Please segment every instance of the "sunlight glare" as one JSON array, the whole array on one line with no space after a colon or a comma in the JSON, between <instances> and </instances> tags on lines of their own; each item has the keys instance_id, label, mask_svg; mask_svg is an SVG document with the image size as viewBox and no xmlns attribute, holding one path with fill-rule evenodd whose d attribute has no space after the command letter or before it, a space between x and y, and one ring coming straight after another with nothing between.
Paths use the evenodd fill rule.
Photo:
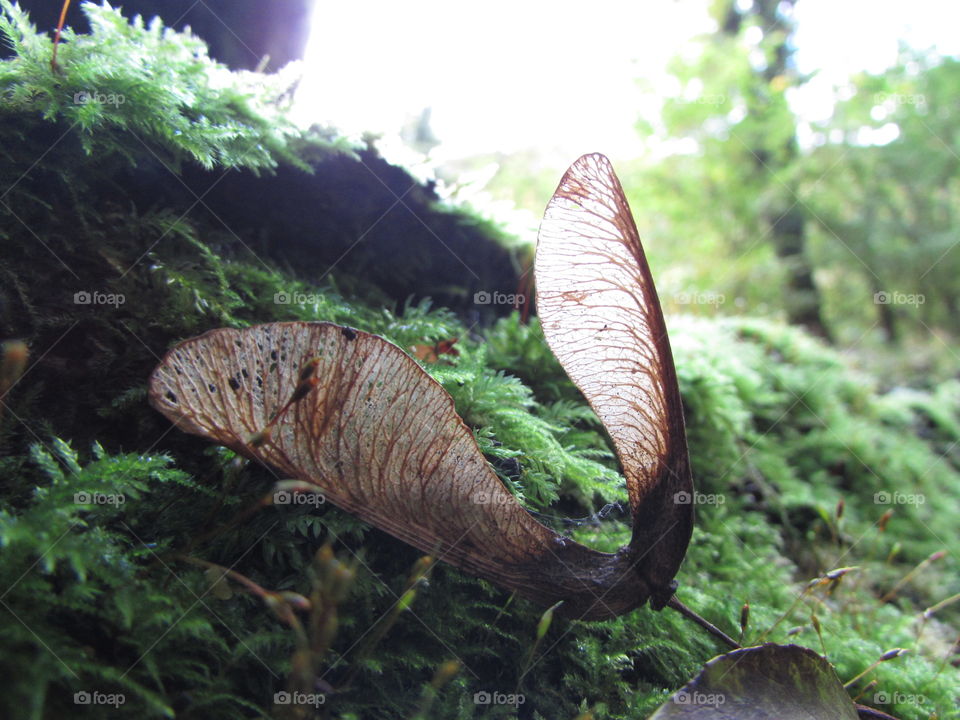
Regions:
<instances>
[{"instance_id":1,"label":"sunlight glare","mask_svg":"<svg viewBox=\"0 0 960 720\"><path fill-rule=\"evenodd\" d=\"M353 2L317 1L296 112L301 121L332 125L349 136L369 132L384 134L384 146L396 144L401 128L414 122L425 108L431 108L431 130L443 143L430 155L434 162L487 153L513 153L532 148L567 158L586 151L603 151L615 157L639 153L643 146L634 128L638 118L654 115L677 82L666 71L671 58L696 52L692 37L713 30L703 0L627 4L606 0L589 5L537 0L521 3L498 0L470 5L428 0L413 5L369 0ZM957 51L956 27L960 9L932 0L914 0L909 7L891 1L849 0L843 3L804 0L796 5L798 71L813 75L807 84L790 90L788 98L804 124L828 119L837 93L857 71L879 72L896 61L899 39L946 53ZM869 22L869 31L855 31Z\"/></svg>"}]
</instances>

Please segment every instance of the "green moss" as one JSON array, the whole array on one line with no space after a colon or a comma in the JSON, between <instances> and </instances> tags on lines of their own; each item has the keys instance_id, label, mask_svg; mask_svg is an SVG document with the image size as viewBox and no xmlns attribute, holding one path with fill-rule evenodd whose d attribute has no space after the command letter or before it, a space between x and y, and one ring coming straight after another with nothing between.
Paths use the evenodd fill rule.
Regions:
<instances>
[{"instance_id":1,"label":"green moss","mask_svg":"<svg viewBox=\"0 0 960 720\"><path fill-rule=\"evenodd\" d=\"M3 0L0 28L17 55L0 66L0 82L7 105L24 113L41 113L43 120L75 126L84 152L99 159L119 154L134 164L145 148L176 170L187 159L206 167L241 168L273 170L280 160L307 168L302 158L303 136L284 115L280 104L293 79L252 73L234 73L208 58L206 45L195 37L164 28L157 18L148 25L139 17L131 23L108 4L83 3L92 32L84 36L65 28L60 46L57 72L51 72L52 40L45 34L38 34L18 6Z\"/></svg>"}]
</instances>

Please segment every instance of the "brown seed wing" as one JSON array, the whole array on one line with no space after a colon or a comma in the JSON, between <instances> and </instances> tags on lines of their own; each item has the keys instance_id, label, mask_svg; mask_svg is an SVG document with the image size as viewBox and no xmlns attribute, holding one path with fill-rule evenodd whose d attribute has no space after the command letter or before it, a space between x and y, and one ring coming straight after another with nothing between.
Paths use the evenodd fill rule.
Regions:
<instances>
[{"instance_id":1,"label":"brown seed wing","mask_svg":"<svg viewBox=\"0 0 960 720\"><path fill-rule=\"evenodd\" d=\"M284 475L317 484L330 502L422 550L542 603L569 599L571 611L586 616L614 616L644 601L644 589L626 581L617 556L596 552L565 539L532 518L508 492L480 452L471 431L456 414L451 397L403 351L380 337L326 323L293 322L262 325L243 330L217 329L180 344L169 352L151 377L150 398L153 406L187 432L195 433L278 469ZM280 417L266 442L254 448L248 440L263 429L294 393L302 366L317 356L319 385ZM614 582L615 592L602 599Z\"/></svg>"},{"instance_id":2,"label":"brown seed wing","mask_svg":"<svg viewBox=\"0 0 960 720\"><path fill-rule=\"evenodd\" d=\"M567 170L546 210L540 230L536 258L537 307L547 342L572 380L578 386L610 434L623 467L634 517L634 536L631 547L651 554L648 575L657 585L673 577L684 554L692 527L692 504L674 501L688 499L692 492L681 403L669 341L656 290L626 198L609 161L600 154L583 156Z\"/></svg>"}]
</instances>

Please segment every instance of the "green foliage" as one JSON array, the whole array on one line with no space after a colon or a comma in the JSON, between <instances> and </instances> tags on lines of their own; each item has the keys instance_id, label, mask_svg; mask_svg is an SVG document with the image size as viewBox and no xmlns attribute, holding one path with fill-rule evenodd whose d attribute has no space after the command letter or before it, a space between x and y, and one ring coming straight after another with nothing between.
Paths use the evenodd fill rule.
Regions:
<instances>
[{"instance_id":1,"label":"green foliage","mask_svg":"<svg viewBox=\"0 0 960 720\"><path fill-rule=\"evenodd\" d=\"M488 452L495 451L498 445L511 449L505 453L501 447L494 455L519 459L521 468L516 489L535 509L543 510L558 499L558 481L563 482L567 494L578 499L582 509L592 512L596 501L601 504L626 497L623 482L611 468L597 460L611 461L612 456L596 428L602 427L588 408L562 400L547 404L536 403L530 389L519 379L502 371L492 371L487 366L487 344L474 348L466 342L455 367L434 366L430 371L453 397L457 411L468 424L478 427L481 438L486 440ZM502 329L517 325L515 314L498 324L488 335L490 345L503 344ZM542 335L536 354L543 353ZM557 364L549 369L562 373Z\"/></svg>"},{"instance_id":2,"label":"green foliage","mask_svg":"<svg viewBox=\"0 0 960 720\"><path fill-rule=\"evenodd\" d=\"M123 712L146 717L172 717L176 694L201 684L221 697L211 716L228 717L238 709L251 707L215 669L230 665L231 643L216 630L212 621L196 609L202 590L194 577L174 573L158 559L162 546L141 540L157 517L155 504L176 495L202 496L185 472L172 468L168 455L110 455L95 444L90 461L84 463L70 445L54 437L48 445L34 444L29 465L12 458L3 459L4 474L15 468L19 490L29 482L37 483L18 505L0 511L0 581L5 589L3 625L4 649L0 663L7 678L17 677L0 699L6 717L102 717L103 705L74 703L75 692L121 696Z\"/></svg>"},{"instance_id":3,"label":"green foliage","mask_svg":"<svg viewBox=\"0 0 960 720\"><path fill-rule=\"evenodd\" d=\"M909 585L915 600L880 606L872 594L884 592L943 535L949 543L948 521L922 507L899 506L885 534L877 531L873 493L911 469L919 476L936 451L924 439L907 446L914 458L896 460L897 447L876 440L892 434L902 438L918 420L938 416L939 442L950 439L958 417L955 387L932 397L914 393L879 397L831 353L799 332L760 322L713 323L688 319L674 323L673 334L699 491L725 497L722 505L705 502L680 580L685 601L713 621L729 628L745 599L753 609L747 640L799 641L821 651L809 614L815 611L824 630L824 649L844 679L853 676L893 645L915 648L918 655L883 664L875 673L881 687L946 709L956 685L931 683L937 672L935 630L919 645L913 612L949 594L955 566L935 567ZM431 711L437 717L476 717L475 692L517 692L543 717L567 716L589 707L598 718L643 717L717 650L677 615L644 611L606 623L553 622L529 664L539 612L525 604L510 605L498 590L441 565L372 654L352 656L349 649L397 598L416 553L371 531L336 509L276 508L262 512L196 551L242 570L272 588L305 591L308 561L319 538L332 538L363 557L355 588L344 605L327 681L352 677L351 688L327 700L347 714L407 717L434 671L453 655L469 668L438 693ZM55 440L50 451L35 447L30 460L6 459L22 478L41 477L34 500L3 517L3 577L15 579L40 558L8 602L30 627L50 627L66 606L85 615L87 625L110 627L111 639L136 653L148 640L126 635L146 632L188 608L189 591L166 584L170 568L151 566L164 549L183 543L212 510L224 518L263 493L273 479L265 470L235 469L230 453L207 453L200 487L161 456L111 456L96 448L93 461L85 465L67 445ZM142 676L105 663L100 656L84 665L78 639L61 629L42 638L83 680L77 685L55 661L25 693L36 692L38 706L86 687L124 693L128 709L159 717L171 703L172 690L189 682L195 698L181 716L269 706L269 687L231 685L265 661L277 676L272 691L281 688L294 638L258 605L236 596L230 601L210 601L192 623L178 623L193 649L226 666L231 647L243 669L200 680L178 658L180 635L168 636L162 653L151 651ZM528 466L540 448L524 445L525 433L507 443L495 399L498 395L509 415L539 431L550 416L548 436L595 427L585 406L565 399L538 407L524 383L486 366L486 347L465 339L456 365L434 365L429 369L451 387L495 458L522 458L518 487L537 508L550 498L530 498ZM413 305L407 319L358 308L340 315L392 328L408 339L459 330L444 313ZM805 580L843 563L860 566L858 574L831 596L813 592L797 605ZM577 527L575 538L610 550L628 539L625 525ZM126 494L125 505L77 509L68 502L79 491ZM952 499L959 496L956 469L938 476ZM561 384L555 368L546 367L536 380L544 387ZM840 526L831 518L835 499L844 496L847 510ZM162 490L172 483L188 489L189 497L174 499ZM210 619L214 606L217 617L231 616L227 635ZM858 426L866 433L862 447L846 448ZM575 483L552 490L565 499L578 496ZM26 629L14 647L37 648ZM875 444L869 470L856 457ZM926 537L906 528L919 520L932 532ZM186 586L201 595L203 580L192 575ZM893 542L901 546L901 557L886 561ZM838 466L844 469L818 477L816 468ZM901 706L901 718L926 717ZM43 552L65 529L68 534L48 553ZM95 614L84 603L102 597ZM70 582L64 586L52 578L66 572ZM263 547L247 558L251 540ZM172 502L158 519L154 508Z\"/></svg>"},{"instance_id":4,"label":"green foliage","mask_svg":"<svg viewBox=\"0 0 960 720\"><path fill-rule=\"evenodd\" d=\"M31 25L25 13L9 0L1 0L0 31L17 54L0 65L0 87L7 109L29 114L40 113L45 120L77 128L84 153L102 158L118 153L134 164L146 149L175 170L188 158L206 167L247 168L255 172L274 169L280 160L308 169L299 155L303 150L300 131L286 118L279 104L294 79L253 73L234 73L208 58L206 45L196 37L164 28L157 17L147 26L139 16L131 23L108 4L82 3L92 31L86 36L65 28L60 46L57 72L51 72L52 40Z\"/></svg>"},{"instance_id":5,"label":"green foliage","mask_svg":"<svg viewBox=\"0 0 960 720\"><path fill-rule=\"evenodd\" d=\"M953 382L943 385L936 394L896 391L881 396L869 380L848 368L835 353L796 330L762 321L732 320L722 323L686 319L673 325L674 347L688 421L688 437L698 491L704 494L698 518L701 530L689 552L684 573L698 578L688 586L691 604L732 621L741 602L750 601L753 621L747 640L797 641L826 654L844 680L854 677L886 651L899 646L918 653L912 660L883 663L868 679L877 679L879 694L905 699L890 711L902 718L926 718L933 708L944 713L955 704L957 680L944 677L942 668L954 637L944 625L931 633L921 611L960 591L960 553L952 510L960 504L960 467L953 449L960 410ZM789 578L814 578L842 565L857 567L838 587L804 594ZM936 617L957 623L956 605L942 609ZM815 613L823 629L823 645L811 621ZM921 570L901 586L902 577L920 564ZM923 561L939 550L948 554L932 563ZM845 512L838 518L837 505L842 498ZM758 629L775 627L772 633L760 634ZM704 558L704 541L713 547Z\"/></svg>"},{"instance_id":6,"label":"green foliage","mask_svg":"<svg viewBox=\"0 0 960 720\"><path fill-rule=\"evenodd\" d=\"M844 100L839 103L832 122L816 127L819 139L832 138L812 151L803 195L816 219L816 257L825 271L824 280L835 288L830 309L837 324L846 324L853 338L876 322L887 340L925 342L932 328L942 328L956 335L960 264L954 252L955 198L960 174L952 108L960 83L960 63L956 59L904 49L897 64L881 74L852 77ZM921 367L932 362L923 354L913 361ZM886 301L872 302L876 292Z\"/></svg>"}]
</instances>

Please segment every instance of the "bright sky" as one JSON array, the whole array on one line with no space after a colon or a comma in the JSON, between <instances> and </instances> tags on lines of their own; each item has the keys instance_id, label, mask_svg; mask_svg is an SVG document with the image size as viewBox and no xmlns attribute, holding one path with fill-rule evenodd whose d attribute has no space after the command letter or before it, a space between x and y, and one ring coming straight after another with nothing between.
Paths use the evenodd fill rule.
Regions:
<instances>
[{"instance_id":1,"label":"bright sky","mask_svg":"<svg viewBox=\"0 0 960 720\"><path fill-rule=\"evenodd\" d=\"M393 132L428 106L432 108L431 128L443 142L441 159L494 151L513 152L532 147L565 152L570 158L595 149L615 157L629 155L640 144L633 127L639 114L656 106L656 98L643 94L635 79L642 77L663 88L665 63L684 50L689 37L710 30L703 0L594 1L490 0L480 3L422 0L410 4L379 0L318 0L306 59L307 73L298 97L305 118L334 125L345 132ZM947 54L960 53L960 4L929 0L798 0L797 58L801 72L821 71L801 97L808 120L828 114L832 87L859 70L878 72L895 61L899 40Z\"/></svg>"}]
</instances>

